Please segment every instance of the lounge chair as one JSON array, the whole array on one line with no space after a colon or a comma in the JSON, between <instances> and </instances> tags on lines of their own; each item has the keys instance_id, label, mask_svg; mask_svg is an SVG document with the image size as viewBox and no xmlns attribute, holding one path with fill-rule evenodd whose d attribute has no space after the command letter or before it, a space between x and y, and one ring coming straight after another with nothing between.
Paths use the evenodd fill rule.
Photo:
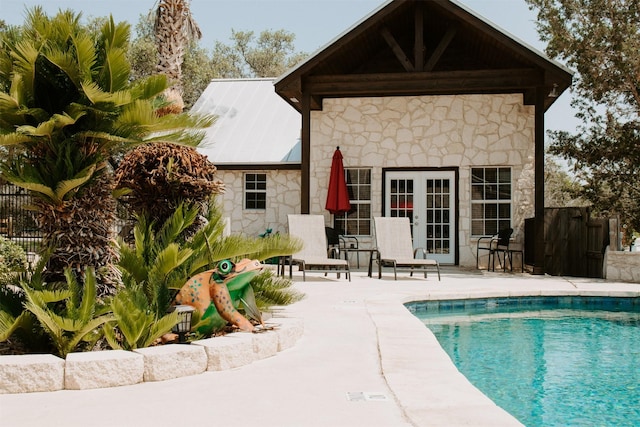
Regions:
<instances>
[{"instance_id":1,"label":"lounge chair","mask_svg":"<svg viewBox=\"0 0 640 427\"><path fill-rule=\"evenodd\" d=\"M329 258L327 250L328 246L325 232L324 217L321 215L288 215L288 222L289 234L300 239L304 245L302 250L292 255L289 270L290 278L292 275L292 264L298 264L303 274L303 281L306 280L306 271L332 272L336 272L339 279L340 272L344 272L350 282L351 279L348 261L335 258Z\"/></svg>"},{"instance_id":2,"label":"lounge chair","mask_svg":"<svg viewBox=\"0 0 640 427\"><path fill-rule=\"evenodd\" d=\"M414 271L423 271L425 279L429 270L436 270L438 274L438 280L440 280L440 273L438 261L426 258L426 250L419 248L414 251L413 246L409 218L403 217L374 217L375 236L376 246L375 250L378 264L378 278L382 278L382 267L393 267L394 271L394 279L397 280L397 269L409 269L411 277ZM417 260L416 255L421 252L424 257Z\"/></svg>"}]
</instances>

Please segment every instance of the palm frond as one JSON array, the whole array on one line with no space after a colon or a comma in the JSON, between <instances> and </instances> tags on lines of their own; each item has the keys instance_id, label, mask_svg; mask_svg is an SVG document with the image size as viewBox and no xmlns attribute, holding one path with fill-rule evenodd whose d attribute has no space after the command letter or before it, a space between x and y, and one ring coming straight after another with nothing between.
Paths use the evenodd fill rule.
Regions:
<instances>
[{"instance_id":1,"label":"palm frond","mask_svg":"<svg viewBox=\"0 0 640 427\"><path fill-rule=\"evenodd\" d=\"M150 100L154 99L160 95L168 87L166 75L161 74L156 74L134 83L131 88L131 92L135 99Z\"/></svg>"},{"instance_id":2,"label":"palm frond","mask_svg":"<svg viewBox=\"0 0 640 427\"><path fill-rule=\"evenodd\" d=\"M93 104L102 104L107 103L116 106L123 106L129 104L132 100L131 93L127 91L104 91L97 82L88 81L84 81L81 85L82 90L89 101Z\"/></svg>"}]
</instances>

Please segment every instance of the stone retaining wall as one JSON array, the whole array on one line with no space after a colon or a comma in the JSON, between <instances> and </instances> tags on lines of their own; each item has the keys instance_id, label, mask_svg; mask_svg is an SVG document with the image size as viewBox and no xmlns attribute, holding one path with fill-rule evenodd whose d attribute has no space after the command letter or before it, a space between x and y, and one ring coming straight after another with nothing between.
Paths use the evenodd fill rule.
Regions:
<instances>
[{"instance_id":1,"label":"stone retaining wall","mask_svg":"<svg viewBox=\"0 0 640 427\"><path fill-rule=\"evenodd\" d=\"M69 354L65 360L52 355L20 355L0 356L0 394L56 391L64 389L76 390L102 388L129 385L150 381L160 381L199 374L208 371L225 370L249 364L254 361L266 358L293 346L303 333L303 321L292 318L273 318L266 326L274 326L273 330L257 334L237 333L193 342L189 345L175 344L139 349L132 352L119 350L73 353Z\"/></svg>"},{"instance_id":2,"label":"stone retaining wall","mask_svg":"<svg viewBox=\"0 0 640 427\"><path fill-rule=\"evenodd\" d=\"M604 269L604 278L613 281L619 281L636 283L640 283L640 252L611 251L608 246L605 252Z\"/></svg>"}]
</instances>

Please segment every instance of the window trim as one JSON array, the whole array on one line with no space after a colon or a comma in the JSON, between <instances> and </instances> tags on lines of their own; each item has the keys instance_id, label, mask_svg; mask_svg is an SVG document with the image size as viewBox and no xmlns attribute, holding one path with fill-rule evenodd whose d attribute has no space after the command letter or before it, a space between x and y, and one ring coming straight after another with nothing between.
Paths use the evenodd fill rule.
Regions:
<instances>
[{"instance_id":1,"label":"window trim","mask_svg":"<svg viewBox=\"0 0 640 427\"><path fill-rule=\"evenodd\" d=\"M337 228L337 222L342 222L346 225L349 221L356 221L359 229L360 222L364 220L369 220L369 234L345 234L345 236L362 237L368 237L372 235L372 220L373 222L372 213L372 180L373 168L369 167L347 167L345 170L345 177L347 177L348 171L358 171L358 175L360 176L360 171L367 171L369 179L368 182L364 183L359 182L354 185L358 187L365 185L369 187L369 199L350 199L350 203L352 206L352 210L355 205L369 205L369 218L348 218L349 213L334 215L333 222L334 228ZM358 197L362 193L358 190Z\"/></svg>"},{"instance_id":2,"label":"window trim","mask_svg":"<svg viewBox=\"0 0 640 427\"><path fill-rule=\"evenodd\" d=\"M247 211L265 211L267 203L267 174L262 172L245 172L243 175L243 209ZM264 194L264 207L248 207L249 200L248 197L249 194L254 195L260 194ZM247 188L250 183L257 185L264 182L264 189L255 188L251 189ZM254 180L248 182L248 178L251 174L254 178ZM253 200L252 203L257 204L262 201L258 200ZM264 181L259 179L260 176L264 176Z\"/></svg>"},{"instance_id":3,"label":"window trim","mask_svg":"<svg viewBox=\"0 0 640 427\"><path fill-rule=\"evenodd\" d=\"M500 224L508 221L508 226L511 227L513 223L513 166L470 166L470 237L477 238L496 234L501 228ZM500 181L500 176L501 169L505 169L509 171L509 199L502 198L500 197L505 194L500 192L500 184L507 184ZM474 187L478 187L479 183L474 182L474 171L482 168L483 174L483 181L481 184L483 188L482 195L482 199L474 199ZM487 218L486 209L488 205L496 205L496 218ZM496 182L486 182L486 171L492 169L496 171ZM495 185L495 198L486 199L486 188L491 185ZM483 234L474 234L474 222L482 220L482 230ZM495 221L497 229L493 234L487 232L487 221ZM507 205L509 208L509 218L500 216L500 205ZM474 206L482 206L482 218L474 218Z\"/></svg>"}]
</instances>

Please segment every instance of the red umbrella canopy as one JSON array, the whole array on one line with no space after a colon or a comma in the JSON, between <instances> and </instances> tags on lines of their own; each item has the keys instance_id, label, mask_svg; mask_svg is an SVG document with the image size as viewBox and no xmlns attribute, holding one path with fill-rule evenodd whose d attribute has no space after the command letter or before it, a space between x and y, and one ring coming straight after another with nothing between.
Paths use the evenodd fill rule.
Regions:
<instances>
[{"instance_id":1,"label":"red umbrella canopy","mask_svg":"<svg viewBox=\"0 0 640 427\"><path fill-rule=\"evenodd\" d=\"M338 146L333 155L326 204L325 209L326 209L333 214L338 214L347 212L351 209L345 176L343 161L343 157Z\"/></svg>"}]
</instances>

